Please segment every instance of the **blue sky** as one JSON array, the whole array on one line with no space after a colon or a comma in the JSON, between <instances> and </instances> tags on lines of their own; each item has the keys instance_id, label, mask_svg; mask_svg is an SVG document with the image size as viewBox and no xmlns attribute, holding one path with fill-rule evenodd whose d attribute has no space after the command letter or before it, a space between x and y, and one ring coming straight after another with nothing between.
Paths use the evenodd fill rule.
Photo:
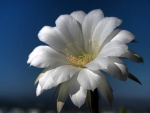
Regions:
<instances>
[{"instance_id":1,"label":"blue sky","mask_svg":"<svg viewBox=\"0 0 150 113\"><path fill-rule=\"evenodd\" d=\"M43 70L42 69L31 67L26 63L29 55L32 50L37 46L46 44L40 42L37 36L38 32L44 25L55 26L55 21L59 15L64 14L69 14L74 11L78 10L82 10L87 13L94 9L101 9L104 13L105 16L114 16L119 18L123 20L122 25L118 27L122 29L128 30L133 33L136 37L137 43L128 44L131 50L135 51L142 56L144 60L144 64L140 63L141 64L135 63L129 60L125 60L130 72L136 76L142 82L142 86L130 80L123 82L109 76L107 76L112 87L114 91L114 98L125 98L150 99L150 75L149 77L150 69L150 59L150 40L149 36L150 30L150 0L87 0L86 2L81 0L31 0L33 1L27 0L13 0L13 2L8 0L0 0L0 57L1 61L0 70L0 99L8 102L19 101L18 99L30 99L38 102L51 97L53 89L45 92L40 97L36 97L35 92L36 88L34 85L34 81L39 73ZM47 99L50 101L52 99Z\"/></svg>"}]
</instances>

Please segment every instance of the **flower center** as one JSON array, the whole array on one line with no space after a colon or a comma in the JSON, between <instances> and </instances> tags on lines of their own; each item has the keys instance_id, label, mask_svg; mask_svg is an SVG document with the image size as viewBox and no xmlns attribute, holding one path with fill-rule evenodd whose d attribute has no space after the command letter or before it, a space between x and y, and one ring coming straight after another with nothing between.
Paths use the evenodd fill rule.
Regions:
<instances>
[{"instance_id":1,"label":"flower center","mask_svg":"<svg viewBox=\"0 0 150 113\"><path fill-rule=\"evenodd\" d=\"M96 48L95 48L93 52L92 50L92 42L89 38L88 40L84 40L84 48L87 48L88 51L86 53L84 49L83 51L83 48L79 46L79 44L77 42L71 43L70 42L64 50L65 55L66 53L66 59L70 61L74 66L81 67L85 67L85 65L94 59L95 59L95 58L98 54L98 50L99 46L98 45L94 40L93 44L94 44Z\"/></svg>"},{"instance_id":2,"label":"flower center","mask_svg":"<svg viewBox=\"0 0 150 113\"><path fill-rule=\"evenodd\" d=\"M72 62L75 66L83 67L89 62L93 60L96 56L96 54L92 55L83 53L82 56L75 57L75 56L67 54L66 57L66 58Z\"/></svg>"}]
</instances>

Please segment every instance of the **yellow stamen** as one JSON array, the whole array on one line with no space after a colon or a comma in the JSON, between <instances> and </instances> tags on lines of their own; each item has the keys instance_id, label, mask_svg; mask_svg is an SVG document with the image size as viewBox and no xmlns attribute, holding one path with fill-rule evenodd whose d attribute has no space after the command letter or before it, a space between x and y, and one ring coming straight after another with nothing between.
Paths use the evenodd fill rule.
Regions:
<instances>
[{"instance_id":1,"label":"yellow stamen","mask_svg":"<svg viewBox=\"0 0 150 113\"><path fill-rule=\"evenodd\" d=\"M67 59L72 62L75 66L84 67L84 66L95 58L97 54L93 54L93 55L83 53L83 55L81 56L76 57L68 54L66 56Z\"/></svg>"},{"instance_id":2,"label":"yellow stamen","mask_svg":"<svg viewBox=\"0 0 150 113\"><path fill-rule=\"evenodd\" d=\"M85 67L86 64L90 62L94 59L95 59L98 54L99 46L99 44L95 41L93 41L94 46L95 44L94 50L92 50L92 40L88 39L87 40L82 38L80 39L85 42L88 42L86 43L88 47L88 51L86 52L84 52L80 46L79 47L78 42L75 41L72 43L67 44L67 46L64 50L64 52L66 55L66 59L68 59L74 66L81 67Z\"/></svg>"}]
</instances>

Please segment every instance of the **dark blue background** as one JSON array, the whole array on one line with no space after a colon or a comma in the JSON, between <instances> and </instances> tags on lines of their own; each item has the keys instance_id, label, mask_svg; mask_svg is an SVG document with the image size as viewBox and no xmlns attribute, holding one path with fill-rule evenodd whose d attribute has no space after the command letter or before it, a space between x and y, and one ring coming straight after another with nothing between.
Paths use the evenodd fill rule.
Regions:
<instances>
[{"instance_id":1,"label":"dark blue background","mask_svg":"<svg viewBox=\"0 0 150 113\"><path fill-rule=\"evenodd\" d=\"M128 60L125 60L130 72L137 76L142 83L142 86L130 80L123 82L109 76L107 76L112 87L114 92L115 102L114 107L121 105L133 106L138 107L141 103L141 109L145 108L150 107L147 103L150 102L150 63L150 5L150 0L34 0L12 0L0 0L0 100L1 106L5 106L10 104L13 105L31 106L31 102L33 107L35 105L43 106L42 105L54 107L56 104L56 97L54 101L51 98L53 89L45 92L37 98L35 92L36 88L34 85L34 81L38 74L43 70L34 67L30 67L27 63L28 56L33 49L37 46L46 44L40 42L37 36L38 32L44 25L55 26L55 21L59 15L64 14L69 14L74 11L78 10L82 10L87 13L94 9L101 9L104 13L105 16L114 16L119 18L123 20L122 24L119 28L128 30L134 34L139 44L134 43L129 45L130 49L140 54L144 59L144 64L138 64ZM70 105L66 104L66 108ZM72 103L70 107L74 106ZM108 104L105 106L109 108ZM107 104L104 101L103 104Z\"/></svg>"}]
</instances>

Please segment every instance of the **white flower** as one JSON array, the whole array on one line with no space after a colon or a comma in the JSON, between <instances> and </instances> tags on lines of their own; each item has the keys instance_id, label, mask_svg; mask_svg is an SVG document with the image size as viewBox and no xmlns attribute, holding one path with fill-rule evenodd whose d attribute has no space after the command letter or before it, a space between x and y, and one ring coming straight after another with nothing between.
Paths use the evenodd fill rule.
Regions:
<instances>
[{"instance_id":1,"label":"white flower","mask_svg":"<svg viewBox=\"0 0 150 113\"><path fill-rule=\"evenodd\" d=\"M128 49L127 43L135 41L133 34L126 30L114 29L120 25L122 21L115 17L104 17L102 10L96 9L98 10L93 10L87 14L82 11L76 11L68 15L63 15L59 16L55 23L56 23L56 27L44 26L40 31L38 35L39 40L49 45L47 46L39 46L34 49L29 56L27 63L33 66L41 68L46 68L39 76L35 82L35 83L39 82L37 88L36 93L38 97L41 93L45 90L55 87L60 88L57 101L57 108L59 113L64 104L69 93L72 102L79 107L83 105L85 101L88 89L93 91L96 87L100 90L101 94L109 104L112 104L113 98L112 90L105 76L100 70L104 71L116 78L125 81L128 77L140 83L136 77L129 73L125 64L118 58L127 58L132 60L136 62L142 62L142 57Z\"/></svg>"}]
</instances>

